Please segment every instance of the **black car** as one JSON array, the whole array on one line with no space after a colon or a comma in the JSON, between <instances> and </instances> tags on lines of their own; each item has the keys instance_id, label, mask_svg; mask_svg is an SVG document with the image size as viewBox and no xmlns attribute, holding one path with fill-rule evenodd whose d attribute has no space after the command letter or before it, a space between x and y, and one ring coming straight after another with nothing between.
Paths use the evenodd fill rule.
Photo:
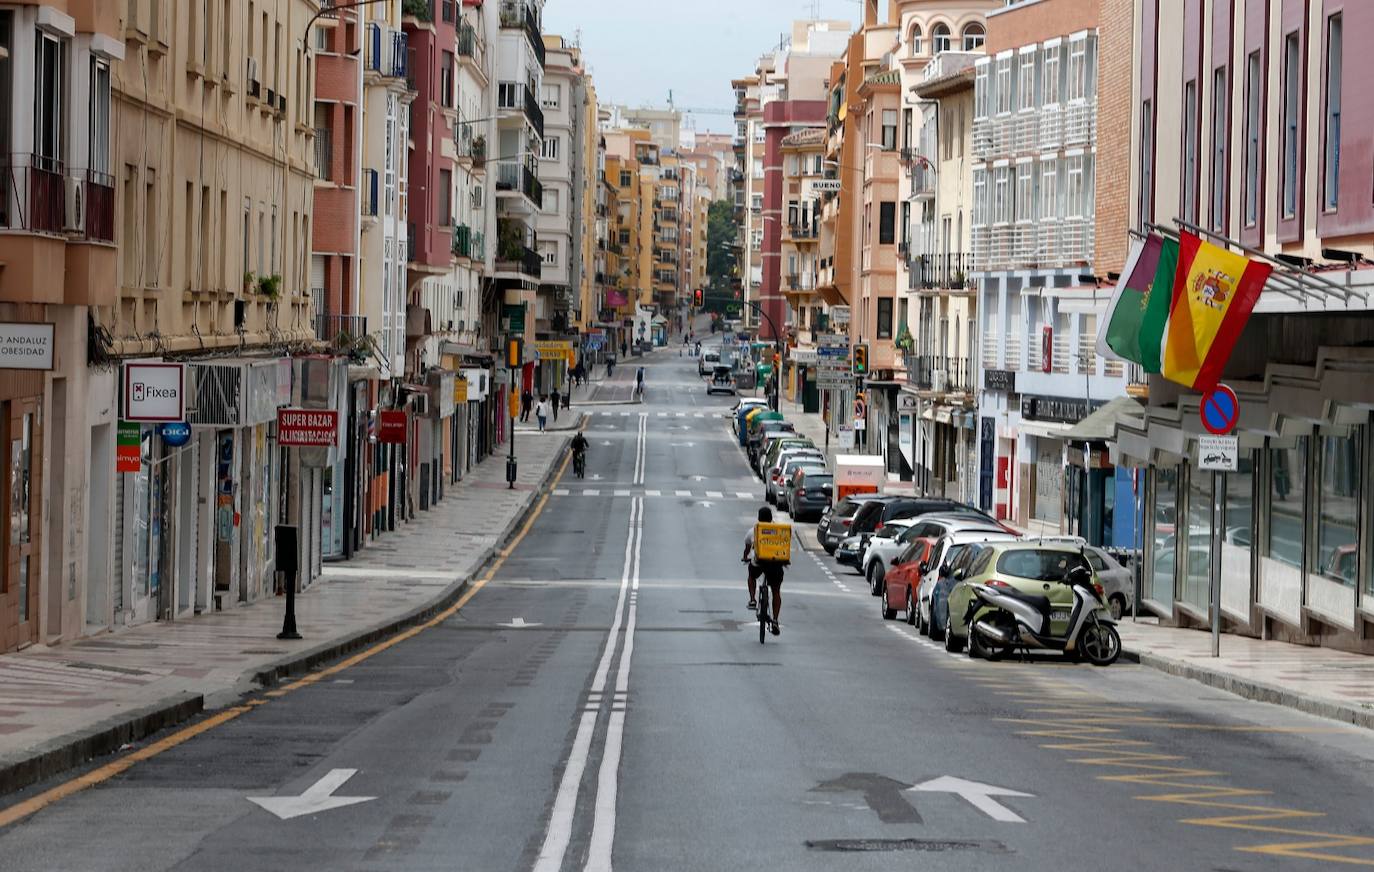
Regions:
<instances>
[{"instance_id":1,"label":"black car","mask_svg":"<svg viewBox=\"0 0 1374 872\"><path fill-rule=\"evenodd\" d=\"M991 525L1000 526L992 517L977 509L947 498L888 495L883 497L870 499L855 516L850 528L850 535L870 534L888 522L927 514L964 515L986 519Z\"/></svg>"}]
</instances>

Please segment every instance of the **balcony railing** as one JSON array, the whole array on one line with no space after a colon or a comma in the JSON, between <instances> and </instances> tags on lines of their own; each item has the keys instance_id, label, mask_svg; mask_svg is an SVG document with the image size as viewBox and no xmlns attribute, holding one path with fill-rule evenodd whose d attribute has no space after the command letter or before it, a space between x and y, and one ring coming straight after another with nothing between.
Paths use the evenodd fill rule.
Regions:
<instances>
[{"instance_id":1,"label":"balcony railing","mask_svg":"<svg viewBox=\"0 0 1374 872\"><path fill-rule=\"evenodd\" d=\"M912 166L912 195L919 199L926 199L933 198L935 194L936 175L934 169L927 164L917 163Z\"/></svg>"},{"instance_id":2,"label":"balcony railing","mask_svg":"<svg viewBox=\"0 0 1374 872\"><path fill-rule=\"evenodd\" d=\"M452 243L452 251L454 255L463 258L470 258L472 255L472 232L470 227L466 225L459 225L455 227Z\"/></svg>"},{"instance_id":3,"label":"balcony railing","mask_svg":"<svg viewBox=\"0 0 1374 872\"><path fill-rule=\"evenodd\" d=\"M62 234L67 228L65 167L60 160L27 153L10 154L4 168L6 192L0 207L0 227L16 230Z\"/></svg>"},{"instance_id":4,"label":"balcony railing","mask_svg":"<svg viewBox=\"0 0 1374 872\"><path fill-rule=\"evenodd\" d=\"M361 201L361 214L369 217L377 217L379 209L379 175L377 170L365 168L362 172Z\"/></svg>"},{"instance_id":5,"label":"balcony railing","mask_svg":"<svg viewBox=\"0 0 1374 872\"><path fill-rule=\"evenodd\" d=\"M327 313L317 311L314 316L314 332L317 339L327 342L332 343L341 338L354 339L367 335L367 320L365 316L355 315L343 315Z\"/></svg>"},{"instance_id":6,"label":"balcony railing","mask_svg":"<svg viewBox=\"0 0 1374 872\"><path fill-rule=\"evenodd\" d=\"M546 53L541 34L539 21L533 7L522 0L505 0L500 6L500 24L502 28L523 30L542 68L546 65Z\"/></svg>"},{"instance_id":7,"label":"balcony railing","mask_svg":"<svg viewBox=\"0 0 1374 872\"><path fill-rule=\"evenodd\" d=\"M538 252L522 245L505 249L498 252L496 267L497 272L517 272L528 277L536 279L541 278L543 261Z\"/></svg>"},{"instance_id":8,"label":"balcony railing","mask_svg":"<svg viewBox=\"0 0 1374 872\"><path fill-rule=\"evenodd\" d=\"M794 240L802 240L817 239L819 230L817 223L788 223L789 237Z\"/></svg>"},{"instance_id":9,"label":"balcony railing","mask_svg":"<svg viewBox=\"0 0 1374 872\"><path fill-rule=\"evenodd\" d=\"M108 174L95 171L87 171L82 182L85 194L85 216L84 237L89 240L103 242L113 242L115 238L114 234L115 212L115 178Z\"/></svg>"},{"instance_id":10,"label":"balcony railing","mask_svg":"<svg viewBox=\"0 0 1374 872\"><path fill-rule=\"evenodd\" d=\"M319 127L314 130L314 152L316 177L321 180L329 180L332 167L332 128Z\"/></svg>"},{"instance_id":11,"label":"balcony railing","mask_svg":"<svg viewBox=\"0 0 1374 872\"><path fill-rule=\"evenodd\" d=\"M457 34L457 52L460 57L470 59L479 67L483 67L486 47L484 42L480 39L474 27L467 22L463 22L459 27Z\"/></svg>"},{"instance_id":12,"label":"balcony railing","mask_svg":"<svg viewBox=\"0 0 1374 872\"><path fill-rule=\"evenodd\" d=\"M542 208L542 185L528 166L522 164L502 163L498 174L497 191L518 191L526 195L534 204L538 208Z\"/></svg>"},{"instance_id":13,"label":"balcony railing","mask_svg":"<svg viewBox=\"0 0 1374 872\"><path fill-rule=\"evenodd\" d=\"M909 265L910 289L943 289L960 290L972 287L973 283L968 274L972 271L972 258L967 252L946 253L948 254L919 255L911 259Z\"/></svg>"},{"instance_id":14,"label":"balcony railing","mask_svg":"<svg viewBox=\"0 0 1374 872\"><path fill-rule=\"evenodd\" d=\"M998 362L998 332L994 331L985 331L982 337L982 365L985 370L1001 368Z\"/></svg>"},{"instance_id":15,"label":"balcony railing","mask_svg":"<svg viewBox=\"0 0 1374 872\"><path fill-rule=\"evenodd\" d=\"M529 86L523 82L502 82L498 92L498 108L506 110L522 110L540 138L544 137L544 114Z\"/></svg>"},{"instance_id":16,"label":"balcony railing","mask_svg":"<svg viewBox=\"0 0 1374 872\"><path fill-rule=\"evenodd\" d=\"M907 383L917 389L938 392L969 392L972 388L972 366L970 357L961 357L930 355L907 355Z\"/></svg>"},{"instance_id":17,"label":"balcony railing","mask_svg":"<svg viewBox=\"0 0 1374 872\"><path fill-rule=\"evenodd\" d=\"M473 232L471 236L470 253L470 257L474 260L485 260L485 240L484 233L480 232Z\"/></svg>"},{"instance_id":18,"label":"balcony railing","mask_svg":"<svg viewBox=\"0 0 1374 872\"><path fill-rule=\"evenodd\" d=\"M398 78L407 78L408 70L408 45L406 33L383 25L378 22L371 22L367 25L366 38L365 69L385 77Z\"/></svg>"}]
</instances>

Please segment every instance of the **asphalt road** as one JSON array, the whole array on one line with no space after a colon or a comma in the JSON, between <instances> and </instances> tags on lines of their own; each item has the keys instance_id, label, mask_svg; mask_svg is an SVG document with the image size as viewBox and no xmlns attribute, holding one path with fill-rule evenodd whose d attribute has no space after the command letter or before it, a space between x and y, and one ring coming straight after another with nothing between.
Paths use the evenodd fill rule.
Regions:
<instances>
[{"instance_id":1,"label":"asphalt road","mask_svg":"<svg viewBox=\"0 0 1374 872\"><path fill-rule=\"evenodd\" d=\"M787 870L988 869L1291 870L1374 864L1374 734L1241 699L1124 663L1102 670L1057 661L986 663L947 654L899 622L884 622L861 580L818 552L797 551L785 584L781 636L760 645L744 591L738 553L762 493L720 414L732 400L706 397L692 361L668 352L650 360L645 404L598 407L590 420L588 479L563 478L511 557L455 616L352 665L284 694L260 694L248 709L0 831L0 870L481 870ZM965 799L949 778L991 785Z\"/></svg>"}]
</instances>

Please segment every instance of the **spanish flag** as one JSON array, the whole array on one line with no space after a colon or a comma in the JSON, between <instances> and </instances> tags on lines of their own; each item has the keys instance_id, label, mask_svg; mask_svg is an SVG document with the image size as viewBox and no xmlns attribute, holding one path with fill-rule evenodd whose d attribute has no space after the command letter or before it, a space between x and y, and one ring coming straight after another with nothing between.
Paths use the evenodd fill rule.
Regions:
<instances>
[{"instance_id":1,"label":"spanish flag","mask_svg":"<svg viewBox=\"0 0 1374 872\"><path fill-rule=\"evenodd\" d=\"M1188 232L1180 232L1179 257L1172 289L1172 303L1164 339L1162 376L1202 392L1213 389L1270 275L1272 268L1206 242Z\"/></svg>"}]
</instances>

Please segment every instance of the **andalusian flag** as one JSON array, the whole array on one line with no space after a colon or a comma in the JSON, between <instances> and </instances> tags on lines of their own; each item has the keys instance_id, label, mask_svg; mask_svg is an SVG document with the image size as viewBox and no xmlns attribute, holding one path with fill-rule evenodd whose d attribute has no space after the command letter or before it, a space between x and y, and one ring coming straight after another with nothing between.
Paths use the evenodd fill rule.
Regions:
<instances>
[{"instance_id":1,"label":"andalusian flag","mask_svg":"<svg viewBox=\"0 0 1374 872\"><path fill-rule=\"evenodd\" d=\"M1146 372L1159 373L1161 368L1161 346L1172 297L1172 288L1178 256L1178 243L1152 234L1132 243L1127 262L1108 306L1105 325L1098 332L1097 351L1102 356L1130 361L1139 364Z\"/></svg>"},{"instance_id":2,"label":"andalusian flag","mask_svg":"<svg viewBox=\"0 0 1374 872\"><path fill-rule=\"evenodd\" d=\"M1206 242L1188 232L1180 232L1179 263L1174 282L1172 301L1164 345L1162 374L1168 379L1204 392L1213 389L1270 275L1272 268Z\"/></svg>"}]
</instances>

